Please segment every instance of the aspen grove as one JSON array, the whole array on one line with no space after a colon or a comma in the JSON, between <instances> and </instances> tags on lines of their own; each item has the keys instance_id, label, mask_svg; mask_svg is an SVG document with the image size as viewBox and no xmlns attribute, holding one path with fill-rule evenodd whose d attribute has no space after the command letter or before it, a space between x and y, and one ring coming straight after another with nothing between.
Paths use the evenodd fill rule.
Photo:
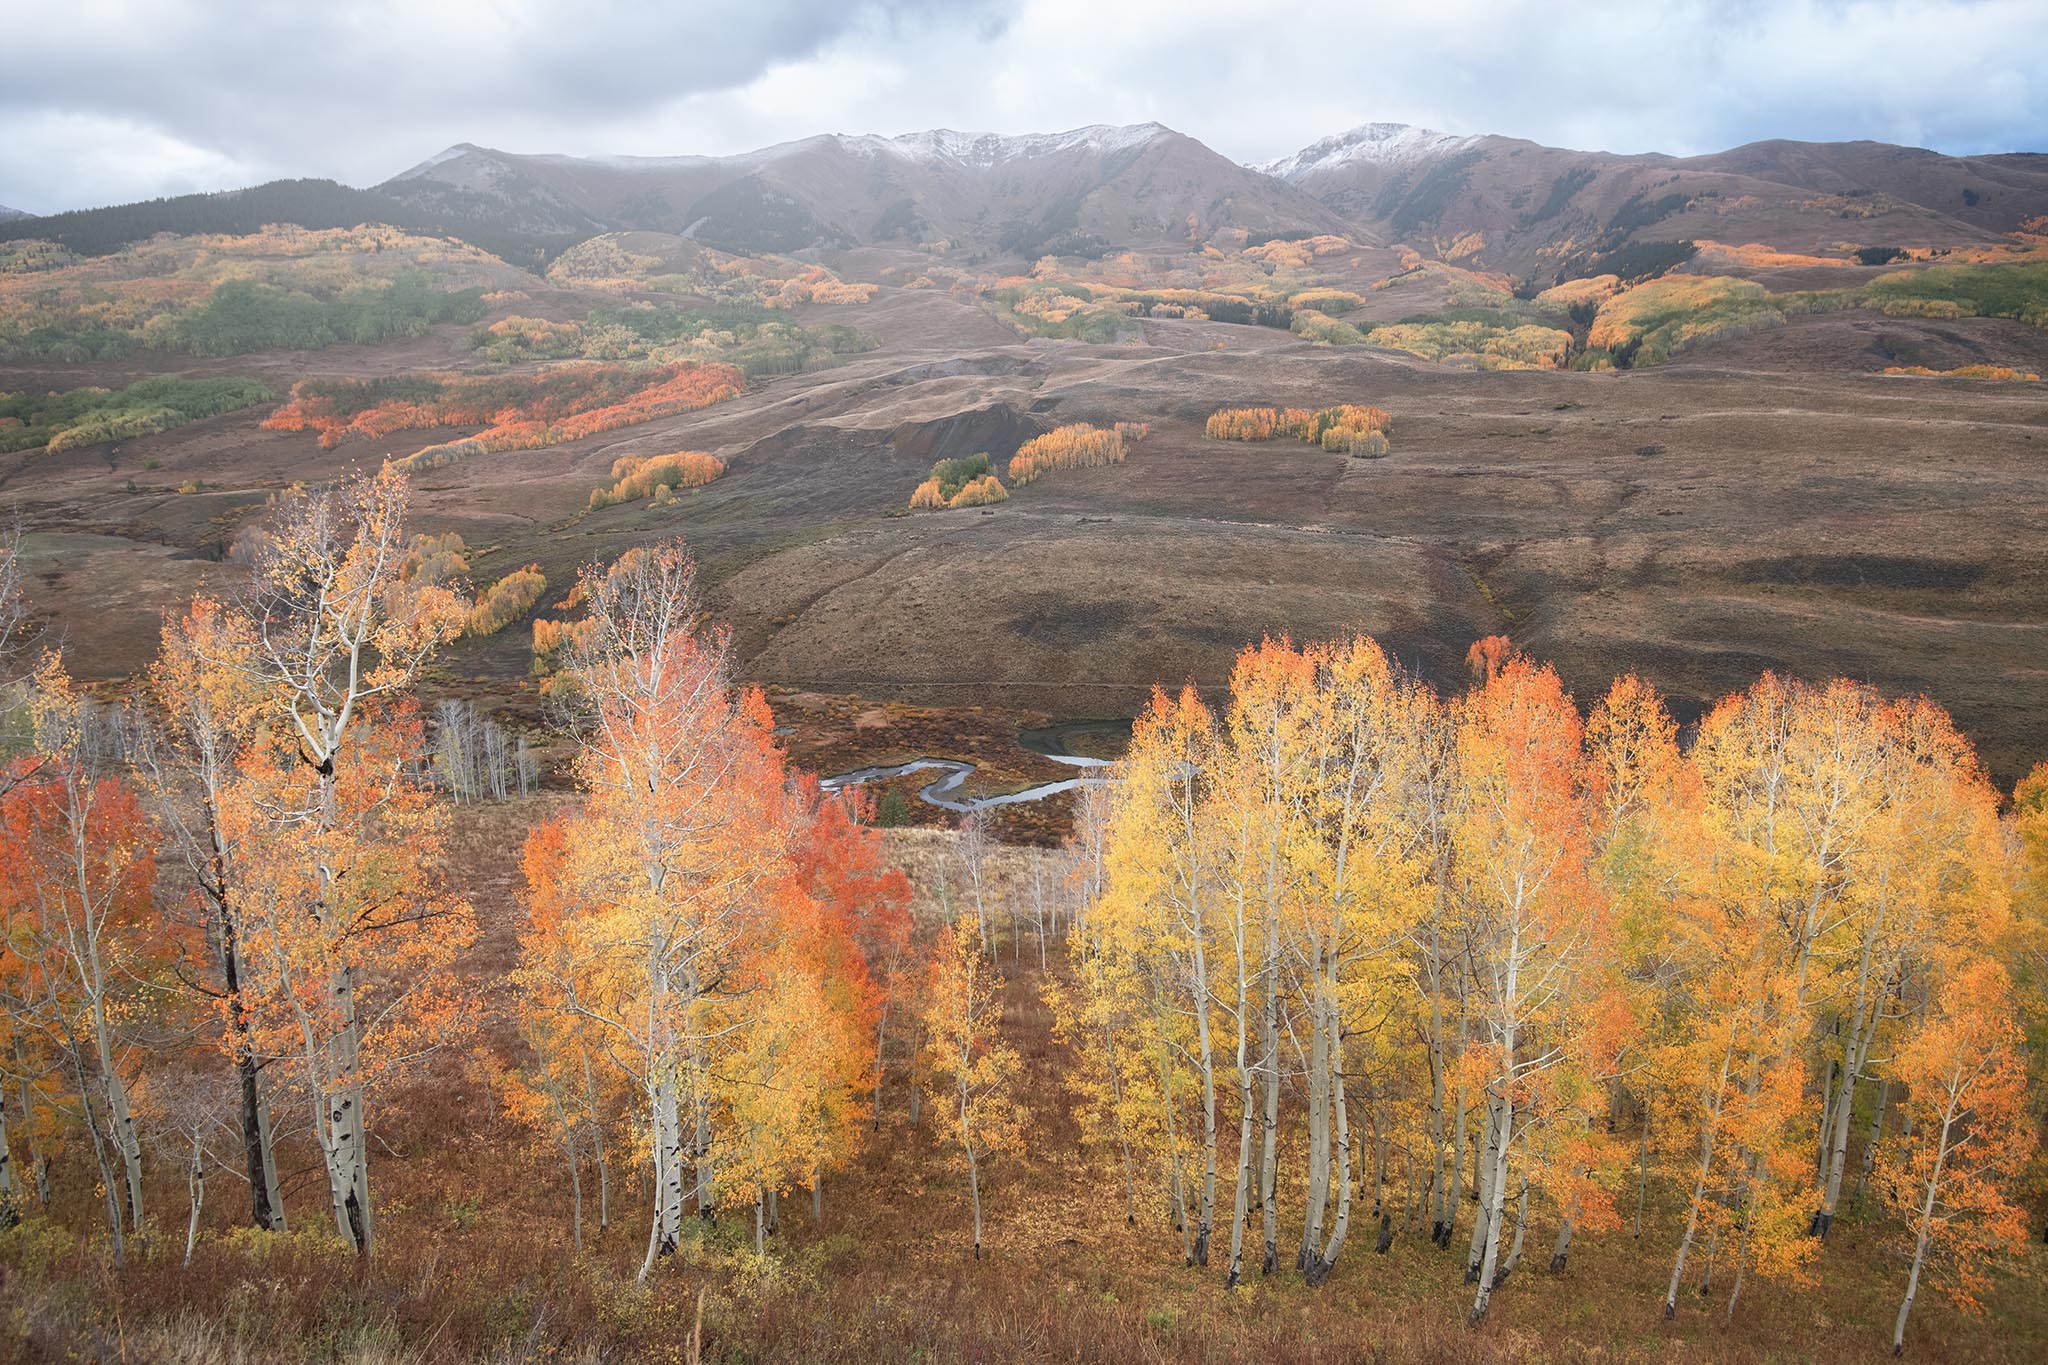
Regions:
<instances>
[{"instance_id":1,"label":"aspen grove","mask_svg":"<svg viewBox=\"0 0 2048 1365\"><path fill-rule=\"evenodd\" d=\"M2013 1198L2041 1120L2024 1095L2023 1007L2039 1020L2039 883L2018 919L1998 798L1949 718L1925 699L1890 701L1848 682L1813 687L1770 675L1711 709L1687 744L1654 690L1624 677L1584 716L1553 672L1493 638L1474 646L1469 691L1441 698L1365 639L1301 648L1271 641L1243 652L1218 712L1191 690L1155 693L1109 790L1101 890L1071 944L1077 970L1063 1009L1095 1135L1156 1176L1189 1265L1212 1267L1227 1284L1286 1265L1318 1284L1359 1241L1386 1255L1400 1236L1420 1236L1463 1255L1474 1324L1538 1246L1563 1274L1576 1237L1631 1230L1650 1254L1643 1207L1652 1186L1681 1202L1664 1314L1711 1293L1731 1319L1749 1282L1808 1277L1846 1206L1901 1209L1898 1346L1918 1287L1934 1274L1967 1306L1982 1292L1986 1264L2027 1237ZM2039 774L2022 787L2015 822L2039 820Z\"/></svg>"},{"instance_id":2,"label":"aspen grove","mask_svg":"<svg viewBox=\"0 0 2048 1365\"><path fill-rule=\"evenodd\" d=\"M52 642L33 638L16 540L0 539L0 1234L68 1216L113 1280L146 1272L174 1221L187 1271L226 1235L208 1175L234 1178L233 1237L278 1247L312 1236L365 1277L380 1263L375 1172L429 1074L488 1182L536 1181L559 1218L533 1223L552 1273L615 1276L620 1295L694 1273L722 1224L758 1280L776 1265L784 1201L805 1197L816 1236L834 1185L947 1208L921 1224L922 1251L972 1267L1001 1252L1031 1192L1113 1212L1105 1232L1223 1301L1290 1280L1310 1299L1398 1254L1462 1272L1470 1327L1543 1275L1568 1283L1576 1247L1625 1237L1655 1268L1639 1307L1653 1324L1712 1313L1734 1333L1762 1287L1808 1286L1849 1236L1883 1241L1895 1352L1931 1289L1973 1311L2040 1220L2048 953L2048 766L2003 801L1953 721L1931 701L1767 674L1682 728L1651 685L1626 676L1584 708L1553 669L1494 637L1472 646L1468 687L1447 695L1366 638L1246 647L1223 688L1153 691L1122 757L1076 780L1063 844L1007 847L983 810L944 830L882 831L871 799L794 766L763 691L749 686L681 540L657 540L591 566L535 633L548 736L448 695L437 662L478 619L462 556L414 530L409 478L394 467L278 496L241 566L244 584L166 613L154 664L125 694L80 686ZM515 812L524 838L473 853L503 872L504 905L459 890L458 823ZM1232 440L1295 420L1220 412ZM486 980L473 964L496 923L507 965ZM445 1219L465 1237L476 1206L451 1197Z\"/></svg>"}]
</instances>

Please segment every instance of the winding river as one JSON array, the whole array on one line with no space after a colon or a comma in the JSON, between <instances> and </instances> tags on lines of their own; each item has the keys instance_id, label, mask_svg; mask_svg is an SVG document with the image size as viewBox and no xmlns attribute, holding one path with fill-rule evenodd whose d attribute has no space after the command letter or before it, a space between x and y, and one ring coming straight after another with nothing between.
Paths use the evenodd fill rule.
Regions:
<instances>
[{"instance_id":1,"label":"winding river","mask_svg":"<svg viewBox=\"0 0 2048 1365\"><path fill-rule=\"evenodd\" d=\"M1034 802L1102 779L1085 771L1076 776L984 798L961 796L960 790L977 765L962 760L924 757L901 764L862 768L822 779L821 786L833 790L920 773L937 773L938 777L919 788L918 796L925 804L963 814L994 807ZM1059 723L1041 728L1020 730L1018 740L1020 747L1052 762L1084 771L1109 767L1111 760L1073 752L1069 746L1077 735L1102 734L1129 737L1130 721L1084 720Z\"/></svg>"}]
</instances>

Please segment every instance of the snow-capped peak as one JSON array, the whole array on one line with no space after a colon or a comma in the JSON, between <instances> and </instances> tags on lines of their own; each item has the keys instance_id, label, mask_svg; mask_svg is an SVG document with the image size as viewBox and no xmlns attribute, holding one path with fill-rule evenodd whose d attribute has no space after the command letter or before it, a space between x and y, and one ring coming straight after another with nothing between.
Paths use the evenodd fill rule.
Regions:
<instances>
[{"instance_id":1,"label":"snow-capped peak","mask_svg":"<svg viewBox=\"0 0 2048 1365\"><path fill-rule=\"evenodd\" d=\"M1161 123L1129 125L1093 125L1058 133L1014 135L937 129L889 137L872 135L844 140L848 145L867 152L921 161L948 161L982 167L1069 151L1083 151L1106 154L1141 146L1169 133Z\"/></svg>"},{"instance_id":2,"label":"snow-capped peak","mask_svg":"<svg viewBox=\"0 0 2048 1365\"><path fill-rule=\"evenodd\" d=\"M1379 122L1369 123L1313 144L1292 155L1255 168L1286 181L1360 162L1385 166L1400 166L1460 151L1480 139L1474 137L1454 135L1400 123Z\"/></svg>"}]
</instances>

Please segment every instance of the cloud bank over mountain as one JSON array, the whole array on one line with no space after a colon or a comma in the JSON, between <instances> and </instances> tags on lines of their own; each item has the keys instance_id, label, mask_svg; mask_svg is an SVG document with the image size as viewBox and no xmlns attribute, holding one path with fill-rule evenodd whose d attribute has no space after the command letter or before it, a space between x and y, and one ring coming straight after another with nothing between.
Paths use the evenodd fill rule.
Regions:
<instances>
[{"instance_id":1,"label":"cloud bank over mountain","mask_svg":"<svg viewBox=\"0 0 2048 1365\"><path fill-rule=\"evenodd\" d=\"M369 185L453 142L575 154L728 154L829 130L857 133L939 128L1021 132L1162 121L1248 164L1277 159L1334 130L1393 120L1462 135L1501 133L1562 147L1697 154L1765 137L1871 139L1966 153L2048 148L2048 87L2034 58L2048 47L2048 9L2032 0L1809 0L1788 4L1716 0L1550 7L1477 0L1258 15L1226 0L1142 0L1112 7L1081 0L866 0L746 0L661 9L611 0L455 0L443 4L227 9L198 0L84 0L25 8L10 19L10 78L0 92L0 200L37 213L304 174Z\"/></svg>"}]
</instances>

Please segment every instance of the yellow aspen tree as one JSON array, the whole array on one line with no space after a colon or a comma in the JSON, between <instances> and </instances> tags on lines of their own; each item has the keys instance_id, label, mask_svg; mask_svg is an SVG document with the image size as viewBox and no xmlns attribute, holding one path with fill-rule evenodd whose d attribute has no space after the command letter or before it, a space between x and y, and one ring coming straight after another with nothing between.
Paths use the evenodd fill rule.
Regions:
<instances>
[{"instance_id":1,"label":"yellow aspen tree","mask_svg":"<svg viewBox=\"0 0 2048 1365\"><path fill-rule=\"evenodd\" d=\"M942 927L932 952L930 974L923 1004L925 1079L934 1109L946 1115L947 1128L967 1167L971 1203L974 1259L981 1259L983 1223L981 1199L981 1171L986 1160L1015 1146L1021 1134L1022 1118L1014 1093L1021 1060L1015 1048L1001 1039L1002 979L980 948L976 932L965 923Z\"/></svg>"},{"instance_id":2,"label":"yellow aspen tree","mask_svg":"<svg viewBox=\"0 0 2048 1365\"><path fill-rule=\"evenodd\" d=\"M1125 760L1110 832L1107 886L1096 914L1105 953L1141 964L1125 980L1157 980L1166 998L1158 1002L1156 1016L1168 1032L1159 1046L1188 1053L1198 1078L1201 1171L1187 1253L1188 1264L1207 1266L1213 1230L1217 1173L1217 1103L1212 1025L1216 1009L1210 963L1216 931L1208 790L1213 720L1190 686L1173 698L1158 690L1136 725ZM1171 1034L1184 1029L1193 1035L1185 1046Z\"/></svg>"}]
</instances>

